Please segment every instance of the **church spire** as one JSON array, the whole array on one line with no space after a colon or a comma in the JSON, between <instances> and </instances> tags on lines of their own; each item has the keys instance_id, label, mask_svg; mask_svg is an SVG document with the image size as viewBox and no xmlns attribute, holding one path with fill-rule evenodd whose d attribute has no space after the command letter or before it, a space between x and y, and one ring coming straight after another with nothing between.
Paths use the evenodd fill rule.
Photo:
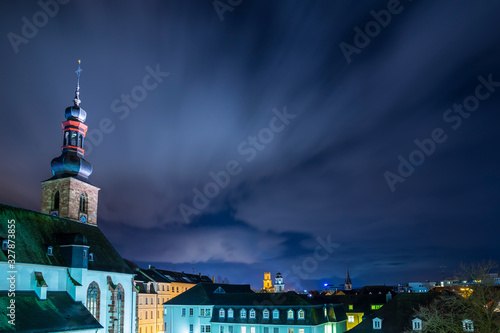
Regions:
<instances>
[{"instance_id":1,"label":"church spire","mask_svg":"<svg viewBox=\"0 0 500 333\"><path fill-rule=\"evenodd\" d=\"M51 165L53 177L42 182L42 200L41 211L44 213L90 224L97 225L98 188L88 182L92 171L92 166L84 158L84 141L88 127L84 123L88 114L80 106L80 76L82 71L80 59L76 70L77 80L73 105L65 108L65 116L66 120L62 122L63 134L63 142L61 155L52 160Z\"/></svg>"},{"instance_id":2,"label":"church spire","mask_svg":"<svg viewBox=\"0 0 500 333\"><path fill-rule=\"evenodd\" d=\"M79 59L78 64L78 68L75 73L77 74L77 81L74 101L74 105L66 108L65 113L66 121L62 121L63 133L63 143L61 156L52 160L51 165L52 171L54 176L53 179L69 177L74 177L87 182L92 171L92 166L84 158L84 152L83 145L87 130L87 127L84 123L88 114L80 107L81 101L79 97L80 93L80 75L82 71Z\"/></svg>"},{"instance_id":3,"label":"church spire","mask_svg":"<svg viewBox=\"0 0 500 333\"><path fill-rule=\"evenodd\" d=\"M348 266L346 269L346 275L344 287L345 290L352 290L352 284L351 279L349 273Z\"/></svg>"},{"instance_id":4,"label":"church spire","mask_svg":"<svg viewBox=\"0 0 500 333\"><path fill-rule=\"evenodd\" d=\"M77 82L76 86L74 104L75 106L79 106L81 102L81 101L79 98L80 85L79 84L80 79L80 75L83 70L81 68L80 63L81 65L81 60L78 60L78 68L75 72L77 75Z\"/></svg>"}]
</instances>

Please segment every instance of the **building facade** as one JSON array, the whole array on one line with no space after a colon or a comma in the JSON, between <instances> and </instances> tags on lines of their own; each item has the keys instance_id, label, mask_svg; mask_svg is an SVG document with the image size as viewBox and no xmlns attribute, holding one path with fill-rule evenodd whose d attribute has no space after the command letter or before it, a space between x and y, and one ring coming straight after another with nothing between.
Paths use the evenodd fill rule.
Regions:
<instances>
[{"instance_id":1,"label":"building facade","mask_svg":"<svg viewBox=\"0 0 500 333\"><path fill-rule=\"evenodd\" d=\"M63 124L63 145L61 155L51 162L53 177L42 183L42 213L0 204L0 237L3 245L0 254L0 293L7 291L7 298L12 293L12 303L18 302L15 311L17 321L15 331L43 332L70 331L78 332L127 333L136 332L135 313L136 292L133 286L133 273L97 226L97 200L98 188L88 182L93 167L84 159L83 145L87 127L84 123L88 114L80 107L79 90L79 80L81 69L79 65L77 72L78 80L73 106L66 108ZM15 327L0 320L0 331L12 331Z\"/></svg>"},{"instance_id":2,"label":"building facade","mask_svg":"<svg viewBox=\"0 0 500 333\"><path fill-rule=\"evenodd\" d=\"M337 333L346 331L346 315L341 304L321 304L310 301L306 295L299 295L293 292L283 293L254 293L248 285L212 284L200 283L181 295L165 303L164 308L165 332L170 333L178 332L195 333L215 332L220 333Z\"/></svg>"}]
</instances>

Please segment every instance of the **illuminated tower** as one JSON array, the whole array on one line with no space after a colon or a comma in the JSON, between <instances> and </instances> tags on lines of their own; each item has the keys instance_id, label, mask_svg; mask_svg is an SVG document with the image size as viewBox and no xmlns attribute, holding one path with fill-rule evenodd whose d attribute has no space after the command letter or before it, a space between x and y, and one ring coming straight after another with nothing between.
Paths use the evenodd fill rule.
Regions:
<instances>
[{"instance_id":1,"label":"illuminated tower","mask_svg":"<svg viewBox=\"0 0 500 333\"><path fill-rule=\"evenodd\" d=\"M264 272L263 288L264 290L269 291L272 287L271 273L270 272L266 272L265 274Z\"/></svg>"},{"instance_id":2,"label":"illuminated tower","mask_svg":"<svg viewBox=\"0 0 500 333\"><path fill-rule=\"evenodd\" d=\"M279 271L276 275L274 289L275 292L278 293L284 292L284 283L282 275Z\"/></svg>"},{"instance_id":3,"label":"illuminated tower","mask_svg":"<svg viewBox=\"0 0 500 333\"><path fill-rule=\"evenodd\" d=\"M79 98L80 89L79 82L81 71L80 61L76 72L77 76L77 82L74 101L74 105L66 108L65 113L66 120L62 122L63 134L63 142L62 151L60 156L52 160L51 165L53 177L42 182L42 195L41 212L57 216L95 225L97 224L97 216L98 188L89 183L89 178L92 172L92 166L84 158L84 152L83 145L87 130L87 126L84 124L87 114L80 106L81 102Z\"/></svg>"}]
</instances>

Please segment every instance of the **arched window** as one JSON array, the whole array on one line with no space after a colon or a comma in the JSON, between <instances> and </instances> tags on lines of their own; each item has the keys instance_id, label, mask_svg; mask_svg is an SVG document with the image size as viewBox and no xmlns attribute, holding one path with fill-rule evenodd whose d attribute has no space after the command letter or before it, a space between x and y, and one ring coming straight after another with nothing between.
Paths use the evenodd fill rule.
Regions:
<instances>
[{"instance_id":1,"label":"arched window","mask_svg":"<svg viewBox=\"0 0 500 333\"><path fill-rule=\"evenodd\" d=\"M55 194L54 199L53 209L56 210L60 209L59 208L60 200L60 195L58 190Z\"/></svg>"},{"instance_id":2,"label":"arched window","mask_svg":"<svg viewBox=\"0 0 500 333\"><path fill-rule=\"evenodd\" d=\"M280 310L277 309L273 310L273 319L279 319L279 311Z\"/></svg>"},{"instance_id":3,"label":"arched window","mask_svg":"<svg viewBox=\"0 0 500 333\"><path fill-rule=\"evenodd\" d=\"M69 144L69 132L65 132L64 135L63 147L64 146L70 145Z\"/></svg>"},{"instance_id":4,"label":"arched window","mask_svg":"<svg viewBox=\"0 0 500 333\"><path fill-rule=\"evenodd\" d=\"M244 318L242 319L246 318L246 314L247 315L246 309L241 309L240 312L240 318Z\"/></svg>"},{"instance_id":5,"label":"arched window","mask_svg":"<svg viewBox=\"0 0 500 333\"><path fill-rule=\"evenodd\" d=\"M222 307L219 312L219 316L220 318L224 318L225 316L225 311Z\"/></svg>"},{"instance_id":6,"label":"arched window","mask_svg":"<svg viewBox=\"0 0 500 333\"><path fill-rule=\"evenodd\" d=\"M250 317L251 319L255 319L256 317L256 313L255 309L251 309L250 312Z\"/></svg>"},{"instance_id":7,"label":"arched window","mask_svg":"<svg viewBox=\"0 0 500 333\"><path fill-rule=\"evenodd\" d=\"M78 147L83 148L83 135L81 134L79 134L78 139Z\"/></svg>"},{"instance_id":8,"label":"arched window","mask_svg":"<svg viewBox=\"0 0 500 333\"><path fill-rule=\"evenodd\" d=\"M263 318L265 319L269 319L269 311L268 309L264 309L263 312Z\"/></svg>"},{"instance_id":9,"label":"arched window","mask_svg":"<svg viewBox=\"0 0 500 333\"><path fill-rule=\"evenodd\" d=\"M82 213L86 214L87 212L87 197L83 192L80 197L80 199L79 212Z\"/></svg>"},{"instance_id":10,"label":"arched window","mask_svg":"<svg viewBox=\"0 0 500 333\"><path fill-rule=\"evenodd\" d=\"M86 306L90 313L99 321L100 293L100 291L97 283L96 282L92 282L89 286L87 292L87 297Z\"/></svg>"},{"instance_id":11,"label":"arched window","mask_svg":"<svg viewBox=\"0 0 500 333\"><path fill-rule=\"evenodd\" d=\"M229 309L228 312L228 318L233 318L234 313L233 309Z\"/></svg>"},{"instance_id":12,"label":"arched window","mask_svg":"<svg viewBox=\"0 0 500 333\"><path fill-rule=\"evenodd\" d=\"M124 332L124 292L123 288L120 283L119 285L118 283L116 290L116 327L116 332L120 333Z\"/></svg>"},{"instance_id":13,"label":"arched window","mask_svg":"<svg viewBox=\"0 0 500 333\"><path fill-rule=\"evenodd\" d=\"M287 313L287 318L289 319L293 319L294 317L294 313L292 309L289 309Z\"/></svg>"}]
</instances>

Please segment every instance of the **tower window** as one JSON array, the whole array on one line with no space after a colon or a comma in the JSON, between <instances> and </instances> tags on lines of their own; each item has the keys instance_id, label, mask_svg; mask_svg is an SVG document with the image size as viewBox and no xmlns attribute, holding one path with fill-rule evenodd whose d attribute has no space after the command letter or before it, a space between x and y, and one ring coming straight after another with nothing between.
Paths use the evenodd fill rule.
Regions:
<instances>
[{"instance_id":1,"label":"tower window","mask_svg":"<svg viewBox=\"0 0 500 333\"><path fill-rule=\"evenodd\" d=\"M57 191L54 197L54 201L53 208L54 210L58 210L59 208L60 200L60 196L59 191Z\"/></svg>"},{"instance_id":2,"label":"tower window","mask_svg":"<svg viewBox=\"0 0 500 333\"><path fill-rule=\"evenodd\" d=\"M52 256L53 254L53 248L52 246L48 246L47 251L47 255Z\"/></svg>"},{"instance_id":3,"label":"tower window","mask_svg":"<svg viewBox=\"0 0 500 333\"><path fill-rule=\"evenodd\" d=\"M94 256L92 252L90 253L89 254L89 261L94 261Z\"/></svg>"},{"instance_id":4,"label":"tower window","mask_svg":"<svg viewBox=\"0 0 500 333\"><path fill-rule=\"evenodd\" d=\"M80 213L87 213L87 197L83 192L80 197L80 204L79 209Z\"/></svg>"}]
</instances>

